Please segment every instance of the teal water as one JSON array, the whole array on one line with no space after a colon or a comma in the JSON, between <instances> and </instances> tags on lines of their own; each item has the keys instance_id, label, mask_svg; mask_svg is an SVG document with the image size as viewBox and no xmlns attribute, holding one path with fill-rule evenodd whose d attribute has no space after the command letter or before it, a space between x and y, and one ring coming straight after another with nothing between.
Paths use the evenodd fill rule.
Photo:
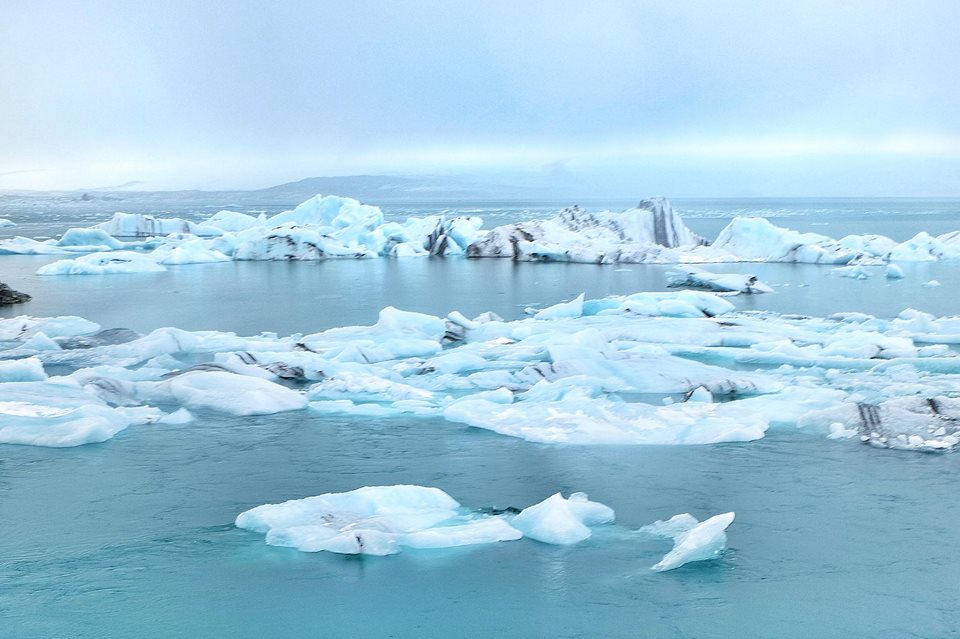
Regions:
<instances>
[{"instance_id":1,"label":"teal water","mask_svg":"<svg viewBox=\"0 0 960 639\"><path fill-rule=\"evenodd\" d=\"M956 493L960 457L880 450L799 432L772 432L759 442L691 447L587 447L534 445L434 418L356 418L299 413L240 419L206 414L187 426L134 426L107 443L65 449L0 445L0 637L718 637L948 637L960 635L960 582L955 547L960 527ZM257 332L310 332L331 326L372 323L384 305L432 313L495 311L506 317L521 317L525 306L549 304L585 291L589 297L663 289L665 266L532 264L448 259L341 261L318 264L244 263L173 267L166 273L123 276L39 278L32 273L53 257L2 257L0 279L35 296L33 303L0 311L0 316L72 314L145 332L160 326ZM575 547L555 547L528 541L440 551L409 551L386 559L310 554L264 545L263 536L234 528L235 515L253 505L394 482L438 486L469 507L528 505L558 491L582 490L617 510L619 525ZM905 281L889 282L879 275L862 282L831 276L829 266L726 264L717 271L755 272L775 287L775 295L733 298L740 307L819 315L850 309L888 317L909 306L938 314L960 314L958 264L910 264ZM684 511L701 518L731 509L737 512L724 558L660 574L648 570L669 548L669 543L637 538L628 531ZM926 217L903 214L892 221L898 227L929 228ZM935 290L918 286L933 277L944 284ZM796 214L808 224L821 224L814 216ZM875 233L892 220L874 220Z\"/></svg>"}]
</instances>

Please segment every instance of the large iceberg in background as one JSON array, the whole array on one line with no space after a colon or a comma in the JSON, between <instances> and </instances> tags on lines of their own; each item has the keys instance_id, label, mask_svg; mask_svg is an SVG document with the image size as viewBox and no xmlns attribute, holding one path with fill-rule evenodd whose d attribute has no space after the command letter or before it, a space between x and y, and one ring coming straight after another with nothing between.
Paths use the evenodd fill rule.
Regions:
<instances>
[{"instance_id":1,"label":"large iceberg in background","mask_svg":"<svg viewBox=\"0 0 960 639\"><path fill-rule=\"evenodd\" d=\"M0 254L55 254L112 250L157 249L157 262L168 264L191 264L231 260L319 260L341 258L441 256L496 257L524 261L553 261L599 263L647 263L692 264L753 261L843 264L886 261L923 261L960 258L960 231L934 237L922 232L902 244L880 235L852 235L839 239L777 227L764 218L735 217L711 244L690 230L664 197L643 200L637 207L620 212L590 212L575 206L560 211L555 217L504 225L485 232L480 217L412 216L401 222L386 221L380 208L347 197L317 195L292 209L270 217L221 210L201 222L139 214L116 213L110 220L89 229L71 229L58 240L38 241L20 237L0 241ZM707 288L724 285L713 279Z\"/></svg>"},{"instance_id":2,"label":"large iceberg in background","mask_svg":"<svg viewBox=\"0 0 960 639\"><path fill-rule=\"evenodd\" d=\"M506 257L519 261L565 261L598 263L656 261L663 248L685 247L690 248L706 244L705 240L689 230L664 197L642 201L636 208L617 213L609 212L590 213L575 206L561 211L556 217L545 220L533 220L494 228L467 248L467 257Z\"/></svg>"}]
</instances>

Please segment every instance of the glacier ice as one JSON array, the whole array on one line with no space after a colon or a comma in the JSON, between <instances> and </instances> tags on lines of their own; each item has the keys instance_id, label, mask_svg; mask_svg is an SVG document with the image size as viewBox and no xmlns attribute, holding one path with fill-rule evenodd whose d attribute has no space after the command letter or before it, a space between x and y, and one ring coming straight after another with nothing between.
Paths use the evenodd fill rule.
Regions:
<instances>
[{"instance_id":1,"label":"glacier ice","mask_svg":"<svg viewBox=\"0 0 960 639\"><path fill-rule=\"evenodd\" d=\"M37 275L94 275L128 273L140 273L161 272L167 270L148 255L126 251L102 252L93 253L76 258L59 260L41 267L37 271Z\"/></svg>"},{"instance_id":2,"label":"glacier ice","mask_svg":"<svg viewBox=\"0 0 960 639\"><path fill-rule=\"evenodd\" d=\"M592 533L589 527L612 523L615 519L615 512L606 505L590 501L585 493L576 492L565 499L559 492L539 503L524 509L510 520L511 525L523 532L524 536L541 542L558 545L574 544L589 538Z\"/></svg>"},{"instance_id":3,"label":"glacier ice","mask_svg":"<svg viewBox=\"0 0 960 639\"><path fill-rule=\"evenodd\" d=\"M960 232L948 233L935 237L923 232L902 243L877 234L849 235L840 239L778 227L764 218L739 217L732 219L712 243L690 231L665 197L651 198L624 212L589 212L575 206L563 210L551 219L538 219L482 230L483 221L478 217L434 215L387 222L380 208L336 195L316 195L291 210L268 217L223 210L201 222L139 214L116 213L110 220L88 229L70 229L58 240L33 240L21 237L0 240L0 254L54 255L100 251L158 250L156 262L163 264L194 264L233 260L318 260L348 258L444 256L495 257L524 261L553 261L599 263L657 263L686 265L733 262L789 262L849 265L890 261L927 261L960 258ZM765 292L762 283L740 283L739 276L703 273L692 269L685 273L691 285L716 290L738 289L744 292ZM60 273L86 272L61 267Z\"/></svg>"},{"instance_id":4,"label":"glacier ice","mask_svg":"<svg viewBox=\"0 0 960 639\"><path fill-rule=\"evenodd\" d=\"M54 383L50 381L5 381L0 384L0 443L56 447L69 447L106 441L132 424L145 422L141 415L130 413L112 407L76 386L64 383Z\"/></svg>"},{"instance_id":5,"label":"glacier ice","mask_svg":"<svg viewBox=\"0 0 960 639\"><path fill-rule=\"evenodd\" d=\"M549 544L568 545L582 541L591 535L590 527L613 523L615 516L613 510L602 504L590 501L584 493L574 493L566 500L559 493L518 513L510 509L494 514L469 511L439 488L413 485L367 486L343 493L327 493L322 495L255 507L240 514L236 519L236 527L264 534L268 545L292 547L305 552L327 551L344 554L389 555L401 552L404 548L433 549L511 541L527 537Z\"/></svg>"},{"instance_id":6,"label":"glacier ice","mask_svg":"<svg viewBox=\"0 0 960 639\"><path fill-rule=\"evenodd\" d=\"M758 280L756 276L733 273L714 273L692 265L680 265L672 272L668 274L668 286L676 288L687 287L702 289L717 292L724 292L754 294L774 292L769 286Z\"/></svg>"},{"instance_id":7,"label":"glacier ice","mask_svg":"<svg viewBox=\"0 0 960 639\"><path fill-rule=\"evenodd\" d=\"M456 500L438 488L409 485L391 486L367 486L343 493L332 493L274 504L259 506L242 513L236 519L237 527L266 534L266 541L269 545L292 547L307 552L326 551L345 554L388 555L398 553L404 548L443 548L517 540L523 534L500 517L480 515L465 511Z\"/></svg>"},{"instance_id":8,"label":"glacier ice","mask_svg":"<svg viewBox=\"0 0 960 639\"><path fill-rule=\"evenodd\" d=\"M383 417L410 415L438 418L536 442L555 444L699 444L752 441L774 429L797 428L826 437L858 439L873 446L920 451L945 451L958 447L960 415L953 405L960 395L960 317L936 317L909 308L890 320L857 313L840 313L824 318L735 311L729 301L708 292L682 290L591 299L580 296L523 319L507 321L488 313L469 319L454 311L444 318L386 307L372 326L350 326L284 337L268 334L246 337L224 332L161 328L144 335L120 329L106 329L77 317L0 319L0 383L70 383L91 396L92 404L133 408L150 405L246 415L310 409L306 414L343 413Z\"/></svg>"},{"instance_id":9,"label":"glacier ice","mask_svg":"<svg viewBox=\"0 0 960 639\"><path fill-rule=\"evenodd\" d=\"M640 529L640 532L655 536L673 539L673 549L651 568L659 572L673 570L691 562L709 560L719 558L726 547L727 540L726 531L735 518L735 513L731 512L714 516L702 522L687 513L677 515L666 521L658 521Z\"/></svg>"}]
</instances>

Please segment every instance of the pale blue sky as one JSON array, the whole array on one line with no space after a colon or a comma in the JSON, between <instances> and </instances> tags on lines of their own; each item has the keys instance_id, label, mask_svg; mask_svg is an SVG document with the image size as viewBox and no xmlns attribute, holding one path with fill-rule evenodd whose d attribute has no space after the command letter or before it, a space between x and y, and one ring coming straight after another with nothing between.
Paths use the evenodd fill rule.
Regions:
<instances>
[{"instance_id":1,"label":"pale blue sky","mask_svg":"<svg viewBox=\"0 0 960 639\"><path fill-rule=\"evenodd\" d=\"M141 180L153 188L252 188L308 176L382 172L510 174L515 171L573 177L609 194L664 192L671 195L806 195L845 194L960 195L960 37L960 2L915 0L631 2L469 2L421 0L414 2L94 2L5 0L0 21L0 188L77 188Z\"/></svg>"}]
</instances>

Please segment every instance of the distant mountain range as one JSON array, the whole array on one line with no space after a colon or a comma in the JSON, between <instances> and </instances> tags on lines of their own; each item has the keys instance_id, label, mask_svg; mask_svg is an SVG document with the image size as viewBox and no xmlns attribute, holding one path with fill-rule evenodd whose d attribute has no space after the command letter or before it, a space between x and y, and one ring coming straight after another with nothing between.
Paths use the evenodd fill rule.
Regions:
<instances>
[{"instance_id":1,"label":"distant mountain range","mask_svg":"<svg viewBox=\"0 0 960 639\"><path fill-rule=\"evenodd\" d=\"M62 191L6 191L7 195L14 194L28 197L33 194L55 195L72 200L125 200L131 198L165 200L187 198L197 200L216 199L221 200L227 196L233 201L247 203L278 204L296 204L317 194L332 194L350 197L374 204L387 201L432 201L534 199L558 195L551 189L537 184L520 185L447 176L358 175L337 177L312 177L256 190L203 190L157 191L149 190L143 182L135 181L116 186Z\"/></svg>"}]
</instances>

